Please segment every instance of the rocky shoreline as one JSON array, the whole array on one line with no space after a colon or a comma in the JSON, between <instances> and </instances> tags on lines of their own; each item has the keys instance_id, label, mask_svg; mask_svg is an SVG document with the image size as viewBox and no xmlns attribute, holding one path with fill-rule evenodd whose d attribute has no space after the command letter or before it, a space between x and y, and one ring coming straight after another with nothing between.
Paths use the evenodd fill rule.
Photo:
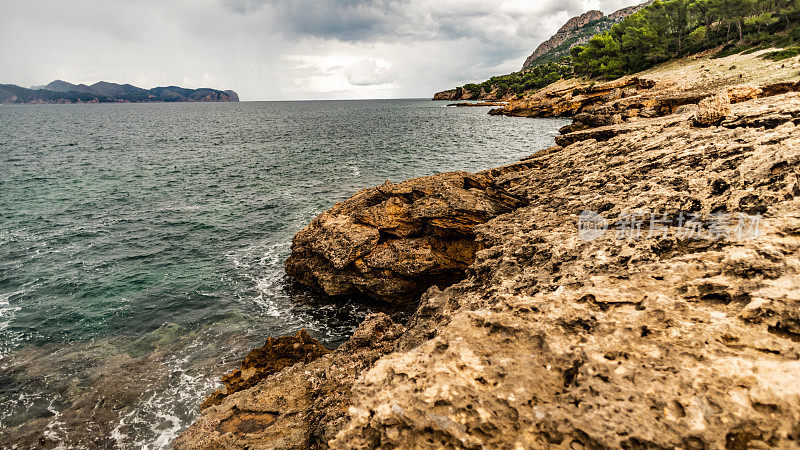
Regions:
<instances>
[{"instance_id":1,"label":"rocky shoreline","mask_svg":"<svg viewBox=\"0 0 800 450\"><path fill-rule=\"evenodd\" d=\"M451 107L501 107L506 105L506 102L490 101L482 101L484 102L465 103L455 103L449 104L446 106Z\"/></svg>"},{"instance_id":2,"label":"rocky shoreline","mask_svg":"<svg viewBox=\"0 0 800 450\"><path fill-rule=\"evenodd\" d=\"M501 113L511 115L576 115L554 145L514 164L477 173L447 173L366 189L321 215L295 237L286 271L304 284L333 295L358 294L407 305L416 312L402 325L381 314L369 317L344 346L325 353L301 336L268 341L232 380L250 380L208 403L200 419L175 442L177 448L373 448L377 447L532 448L784 448L800 445L800 155L800 97L796 67L748 75L750 58L718 79L684 76L670 80L666 67L604 86L574 80L544 89L537 98L510 103ZM674 65L683 73L703 72L707 59Z\"/></svg>"}]
</instances>

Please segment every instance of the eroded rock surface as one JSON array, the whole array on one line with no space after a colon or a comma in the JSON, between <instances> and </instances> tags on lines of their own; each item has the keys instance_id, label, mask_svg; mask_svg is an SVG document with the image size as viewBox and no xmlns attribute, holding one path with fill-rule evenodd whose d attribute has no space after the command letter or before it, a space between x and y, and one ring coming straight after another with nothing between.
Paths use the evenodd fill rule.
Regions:
<instances>
[{"instance_id":1,"label":"eroded rock surface","mask_svg":"<svg viewBox=\"0 0 800 450\"><path fill-rule=\"evenodd\" d=\"M370 367L381 357L393 350L396 341L404 331L404 327L396 324L385 314L377 314L366 318L348 342L334 352L309 360L300 360L251 387L232 393L220 399L219 403L205 408L200 419L181 435L175 443L176 449L225 449L238 448L261 449L293 449L324 448L348 420L347 412L351 402L351 388L360 374Z\"/></svg>"},{"instance_id":2,"label":"eroded rock surface","mask_svg":"<svg viewBox=\"0 0 800 450\"><path fill-rule=\"evenodd\" d=\"M525 98L511 100L505 106L491 110L489 114L523 117L573 117L574 121L560 130L563 135L599 127L605 127L638 120L664 116L674 113L687 106L695 106L706 100L726 93L731 104L792 92L800 91L795 64L789 65L765 60L756 54L732 56L718 59L697 56L675 61L635 75L604 83L588 82L579 79L561 80Z\"/></svg>"},{"instance_id":3,"label":"eroded rock surface","mask_svg":"<svg viewBox=\"0 0 800 450\"><path fill-rule=\"evenodd\" d=\"M466 269L472 262L480 246L475 240L474 227L522 204L521 200L496 187L491 176L453 172L414 179L395 184L387 182L381 186L364 190L319 216L293 239L291 256L286 263L286 272L305 285L334 296L359 293L379 300L391 302L407 302L415 299L431 285L446 286L463 278Z\"/></svg>"},{"instance_id":4,"label":"eroded rock surface","mask_svg":"<svg viewBox=\"0 0 800 450\"><path fill-rule=\"evenodd\" d=\"M380 315L369 319L347 345L310 363L296 364L204 410L203 417L179 440L179 447L328 448L793 448L800 445L800 154L800 94L790 92L738 101L698 127L699 107L676 108L672 114L594 128L608 130L608 136L586 134L512 164L474 175L487 182L472 191L457 180L407 200L418 180L364 191L320 217L299 238L296 247L315 254L314 245L329 245L324 274L351 273L350 264L377 248L382 239L405 239L411 251L420 223L412 213L385 213L448 203L435 193L444 190L446 199L485 199L480 204L495 205L495 198L514 199L485 222L442 214L443 206L424 219L425 236L453 235L432 230L468 230L477 251L462 281L443 289L433 286L423 294L416 312L405 328ZM584 211L593 211L612 227L586 238L577 228ZM678 218L695 217L704 221L687 235L687 222ZM712 222L714 218L727 217L731 222ZM385 272L394 277L388 258Z\"/></svg>"},{"instance_id":5,"label":"eroded rock surface","mask_svg":"<svg viewBox=\"0 0 800 450\"><path fill-rule=\"evenodd\" d=\"M476 230L486 246L470 269L468 279L443 292L431 291L420 308L447 310L440 322L411 323L407 337L416 336L413 347L382 358L356 382L349 423L330 444L334 448L408 447L507 448L790 448L800 443L800 272L800 204L798 184L800 132L788 111L800 112L800 95L790 94L732 106L729 120L775 116L776 109L784 112L784 122L773 127L693 127L691 113L638 122L639 126L606 141L584 140L564 148L556 147L511 166L494 170L501 186L530 200L530 205L494 219ZM741 240L733 233L715 238L689 238L673 223L654 235L630 240L612 229L589 243L577 234L577 219L583 210L599 211L612 222L637 209L658 213L684 211L707 217L716 212L762 214L759 236ZM418 327L435 330L428 339L419 340Z\"/></svg>"},{"instance_id":6,"label":"eroded rock surface","mask_svg":"<svg viewBox=\"0 0 800 450\"><path fill-rule=\"evenodd\" d=\"M302 330L295 335L276 338L270 337L262 347L252 350L243 360L241 367L222 377L223 388L216 391L202 404L201 408L220 404L223 399L229 395L255 385L260 381L270 375L299 362L308 363L329 352L326 348L310 337L304 330Z\"/></svg>"}]
</instances>

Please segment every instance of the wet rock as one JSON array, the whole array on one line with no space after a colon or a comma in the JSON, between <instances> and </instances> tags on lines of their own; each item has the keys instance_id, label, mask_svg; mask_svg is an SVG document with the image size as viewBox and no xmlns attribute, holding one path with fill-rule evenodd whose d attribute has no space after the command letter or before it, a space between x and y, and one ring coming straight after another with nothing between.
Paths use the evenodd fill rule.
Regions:
<instances>
[{"instance_id":1,"label":"wet rock","mask_svg":"<svg viewBox=\"0 0 800 450\"><path fill-rule=\"evenodd\" d=\"M174 444L176 449L241 448L297 449L324 448L344 424L351 401L351 389L359 375L377 360L394 349L395 342L405 330L384 314L376 314L366 318L351 338L334 353L328 353L314 360L301 359L253 385L220 398L219 403L205 407L199 420L181 435ZM298 337L303 343L307 344L306 339Z\"/></svg>"},{"instance_id":2,"label":"wet rock","mask_svg":"<svg viewBox=\"0 0 800 450\"><path fill-rule=\"evenodd\" d=\"M262 348L253 349L243 360L240 368L222 377L223 388L216 391L209 396L201 406L203 408L220 404L224 398L236 392L249 388L268 376L299 362L307 363L327 354L328 350L307 334L305 330L302 330L295 335L276 338L269 337Z\"/></svg>"}]
</instances>

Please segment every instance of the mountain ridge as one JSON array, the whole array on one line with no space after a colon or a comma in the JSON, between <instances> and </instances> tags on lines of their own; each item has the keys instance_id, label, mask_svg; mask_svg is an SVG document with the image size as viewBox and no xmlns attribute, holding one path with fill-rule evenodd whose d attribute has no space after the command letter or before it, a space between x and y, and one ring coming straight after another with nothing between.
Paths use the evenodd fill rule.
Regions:
<instances>
[{"instance_id":1,"label":"mountain ridge","mask_svg":"<svg viewBox=\"0 0 800 450\"><path fill-rule=\"evenodd\" d=\"M0 103L11 104L88 103L134 103L157 102L239 102L238 93L232 90L220 90L209 88L189 89L176 86L168 86L145 89L127 83L121 84L104 81L99 81L91 85L81 84L75 84L62 80L55 80L45 85L26 88L11 84L0 84Z\"/></svg>"},{"instance_id":2,"label":"mountain ridge","mask_svg":"<svg viewBox=\"0 0 800 450\"><path fill-rule=\"evenodd\" d=\"M598 10L591 10L572 18L566 23L549 39L541 44L537 48L524 62L522 70L526 70L546 62L555 61L568 54L571 47L584 44L594 35L607 30L627 17L639 11L655 1L649 0L643 3L620 9L608 15Z\"/></svg>"}]
</instances>

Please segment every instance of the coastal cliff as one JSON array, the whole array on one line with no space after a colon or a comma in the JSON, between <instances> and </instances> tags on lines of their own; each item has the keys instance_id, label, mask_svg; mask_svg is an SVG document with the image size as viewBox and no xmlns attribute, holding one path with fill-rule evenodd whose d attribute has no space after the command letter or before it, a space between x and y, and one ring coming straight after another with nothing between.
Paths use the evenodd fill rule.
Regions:
<instances>
[{"instance_id":1,"label":"coastal cliff","mask_svg":"<svg viewBox=\"0 0 800 450\"><path fill-rule=\"evenodd\" d=\"M581 37L576 32L586 27L591 23L597 23L606 17L601 11L593 10L584 13L571 19L558 30L558 32L549 39L538 46L536 50L528 57L523 65L523 69L532 67L538 64L542 57L555 51L558 47L563 45L568 42L573 42L579 45ZM599 30L593 29L584 33L586 40L597 33Z\"/></svg>"},{"instance_id":2,"label":"coastal cliff","mask_svg":"<svg viewBox=\"0 0 800 450\"><path fill-rule=\"evenodd\" d=\"M611 117L610 122L585 118L562 131L558 144L513 164L474 174L450 173L364 190L320 216L296 236L287 270L310 287L334 294L359 292L381 300L404 300L415 312L403 325L380 313L366 319L348 342L329 354L308 344L308 352L275 352L270 340L259 355L281 354L282 362L252 383L211 402L198 421L176 441L176 448L511 448L760 448L797 446L800 441L800 193L800 100L796 59L775 68L751 55L732 68L729 61L700 58L681 61L604 86L576 80L549 89L560 92L580 107L557 113ZM432 243L440 238L460 243L447 283L429 273L442 259ZM671 76L690 66L707 75L703 83ZM542 105L531 101L506 106L505 112L542 110ZM703 70L718 62L727 66L723 70ZM245 367L274 367L248 360ZM417 302L406 302L427 287ZM408 289L396 280L414 280Z\"/></svg>"},{"instance_id":3,"label":"coastal cliff","mask_svg":"<svg viewBox=\"0 0 800 450\"><path fill-rule=\"evenodd\" d=\"M558 30L558 32L549 39L541 44L537 48L525 61L522 67L522 71L550 61L555 61L564 56L568 56L571 47L587 43L594 35L607 30L627 17L641 10L654 1L650 0L640 4L620 9L606 16L601 11L593 10L572 18Z\"/></svg>"}]
</instances>

